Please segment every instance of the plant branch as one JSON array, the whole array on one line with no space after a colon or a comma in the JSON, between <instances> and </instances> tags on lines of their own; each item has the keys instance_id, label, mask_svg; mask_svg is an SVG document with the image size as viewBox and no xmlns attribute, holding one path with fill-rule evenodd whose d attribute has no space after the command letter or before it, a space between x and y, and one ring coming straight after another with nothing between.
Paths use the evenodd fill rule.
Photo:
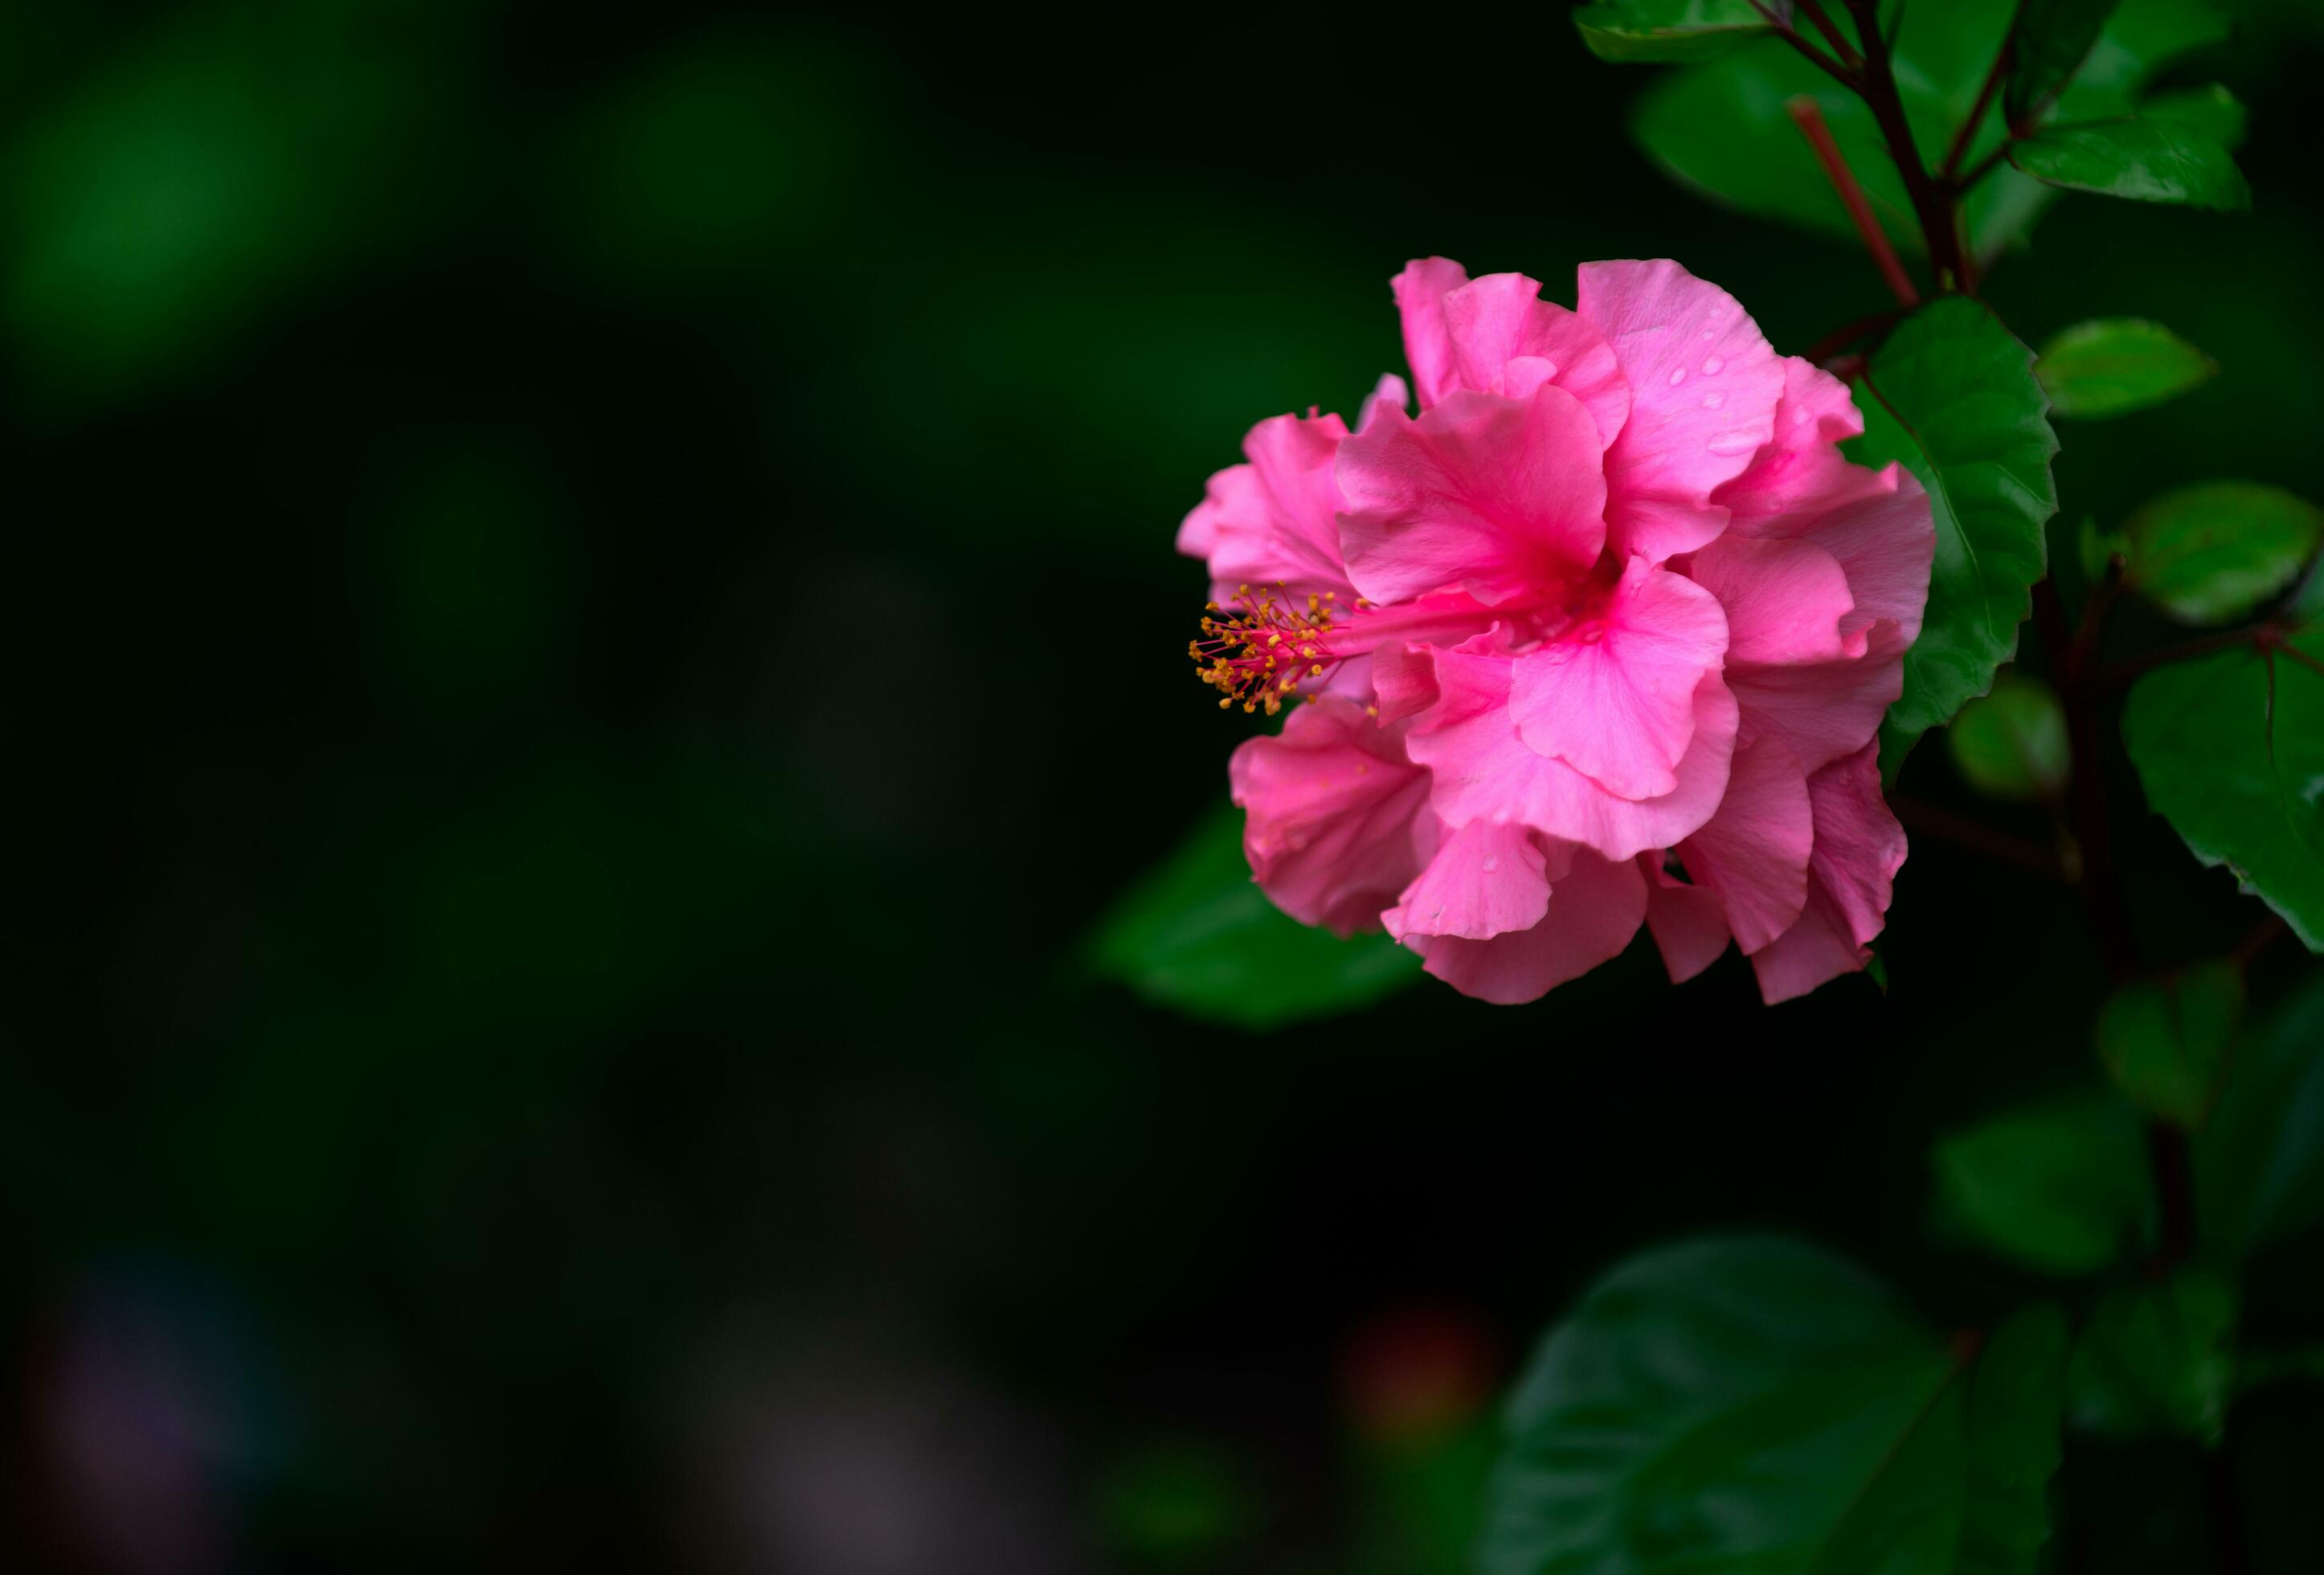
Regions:
<instances>
[{"instance_id":1,"label":"plant branch","mask_svg":"<svg viewBox=\"0 0 2324 1575\"><path fill-rule=\"evenodd\" d=\"M1827 335L1812 345L1803 354L1804 359L1821 364L1860 341L1883 334L1904 316L1903 309L1890 309L1858 318Z\"/></svg>"},{"instance_id":2,"label":"plant branch","mask_svg":"<svg viewBox=\"0 0 2324 1575\"><path fill-rule=\"evenodd\" d=\"M1836 56L1850 68L1860 68L1863 61L1854 47L1824 11L1819 0L1797 0L1795 9L1805 15L1830 43Z\"/></svg>"},{"instance_id":3,"label":"plant branch","mask_svg":"<svg viewBox=\"0 0 2324 1575\"><path fill-rule=\"evenodd\" d=\"M2247 968L2277 940L2291 932L2289 925L2281 916L2270 911L2230 953L2230 959L2240 968Z\"/></svg>"},{"instance_id":4,"label":"plant branch","mask_svg":"<svg viewBox=\"0 0 2324 1575\"><path fill-rule=\"evenodd\" d=\"M2305 656L2283 645L2283 639L2299 626L2275 621L2202 637L2150 651L2107 668L2097 676L2100 685L2116 688L2156 668L2250 645Z\"/></svg>"},{"instance_id":5,"label":"plant branch","mask_svg":"<svg viewBox=\"0 0 2324 1575\"><path fill-rule=\"evenodd\" d=\"M1971 110L1956 133L1956 136L1939 171L1938 180L1951 186L2002 82L2006 78L2014 64L2015 21L2010 37L2006 40L1982 85Z\"/></svg>"},{"instance_id":6,"label":"plant branch","mask_svg":"<svg viewBox=\"0 0 2324 1575\"><path fill-rule=\"evenodd\" d=\"M1908 831L1935 838L2061 883L2067 880L2066 868L2056 852L2034 841L2015 836L1946 807L1892 795L1888 797L1891 810Z\"/></svg>"},{"instance_id":7,"label":"plant branch","mask_svg":"<svg viewBox=\"0 0 2324 1575\"><path fill-rule=\"evenodd\" d=\"M1859 62L1845 63L1828 55L1802 35L1784 19L1761 0L1748 0L1752 6L1786 43L1836 80L1854 90L1860 90Z\"/></svg>"},{"instance_id":8,"label":"plant branch","mask_svg":"<svg viewBox=\"0 0 2324 1575\"><path fill-rule=\"evenodd\" d=\"M2009 137L1987 155L1967 172L1957 179L1952 184L1957 194L1964 194L1975 186L2004 160L2015 137Z\"/></svg>"},{"instance_id":9,"label":"plant branch","mask_svg":"<svg viewBox=\"0 0 2324 1575\"><path fill-rule=\"evenodd\" d=\"M1958 288L1964 273L1951 196L1931 180L1916 143L1897 88L1889 47L1879 30L1877 0L1848 0L1863 43L1864 64L1858 86L1879 126L1912 200L1940 288Z\"/></svg>"},{"instance_id":10,"label":"plant branch","mask_svg":"<svg viewBox=\"0 0 2324 1575\"><path fill-rule=\"evenodd\" d=\"M2129 922L2115 860L2104 778L2105 761L2098 693L2082 668L2089 651L2095 650L2106 607L2097 606L2083 635L2070 635L2054 581L2045 578L2033 588L2036 627L2049 653L2067 714L2070 757L2069 822L2080 852L2078 886L2088 923L2110 981L2119 987L2139 972L2139 948Z\"/></svg>"},{"instance_id":11,"label":"plant branch","mask_svg":"<svg viewBox=\"0 0 2324 1575\"><path fill-rule=\"evenodd\" d=\"M1873 260L1900 304L1908 309L1919 304L1919 295L1825 122L1814 98L1802 94L1786 102L1786 112L1801 130L1834 187Z\"/></svg>"}]
</instances>

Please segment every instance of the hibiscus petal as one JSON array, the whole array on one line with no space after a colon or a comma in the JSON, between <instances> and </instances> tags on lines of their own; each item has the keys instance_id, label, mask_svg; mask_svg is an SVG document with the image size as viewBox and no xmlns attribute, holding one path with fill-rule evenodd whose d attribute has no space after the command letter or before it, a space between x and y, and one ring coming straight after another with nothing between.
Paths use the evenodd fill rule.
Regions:
<instances>
[{"instance_id":1,"label":"hibiscus petal","mask_svg":"<svg viewBox=\"0 0 2324 1575\"><path fill-rule=\"evenodd\" d=\"M1552 885L1545 915L1532 927L1480 940L1414 935L1405 943L1424 957L1425 970L1471 997L1501 1004L1528 1002L1622 953L1637 932L1646 913L1646 884L1637 865L1628 860L1609 861L1584 849L1575 849L1567 872Z\"/></svg>"},{"instance_id":2,"label":"hibiscus petal","mask_svg":"<svg viewBox=\"0 0 2324 1575\"><path fill-rule=\"evenodd\" d=\"M1421 408L1425 410L1459 387L1456 353L1443 311L1443 297L1470 282L1464 267L1444 257L1411 261L1390 283L1400 313L1406 361L1412 372Z\"/></svg>"},{"instance_id":3,"label":"hibiscus petal","mask_svg":"<svg viewBox=\"0 0 2324 1575\"><path fill-rule=\"evenodd\" d=\"M1600 613L1560 639L1517 658L1511 681L1511 714L1524 743L1539 754L1563 760L1609 791L1627 799L1653 798L1676 788L1675 766L1685 754L1694 729L1693 695L1706 674L1718 670L1727 646L1728 627L1718 599L1702 586L1677 575L1633 558Z\"/></svg>"},{"instance_id":4,"label":"hibiscus petal","mask_svg":"<svg viewBox=\"0 0 2324 1575\"><path fill-rule=\"evenodd\" d=\"M1606 456L1609 535L1618 552L1645 555L1655 561L1704 546L1725 528L1728 511L1711 502L1714 491L1743 472L1775 435L1775 411L1784 388L1783 363L1734 298L1667 260L1587 263L1579 270L1578 312L1606 336L1631 390L1631 414Z\"/></svg>"},{"instance_id":5,"label":"hibiscus petal","mask_svg":"<svg viewBox=\"0 0 2324 1575\"><path fill-rule=\"evenodd\" d=\"M1279 734L1249 740L1235 751L1230 768L1233 800L1248 812L1243 844L1256 878L1276 905L1303 923L1323 926L1343 935L1371 926L1426 864L1438 834L1437 821L1427 806L1428 774L1406 758L1395 730L1379 728L1353 700L1333 696L1295 708Z\"/></svg>"},{"instance_id":6,"label":"hibiscus petal","mask_svg":"<svg viewBox=\"0 0 2324 1575\"><path fill-rule=\"evenodd\" d=\"M1260 421L1249 431L1243 446L1249 463L1222 470L1211 478L1204 499L1181 525L1178 550L1207 558L1215 598L1224 601L1241 585L1283 586L1291 597L1326 592L1353 596L1340 554L1336 511L1340 502L1333 465L1348 429L1337 415L1301 417L1287 414Z\"/></svg>"},{"instance_id":7,"label":"hibiscus petal","mask_svg":"<svg viewBox=\"0 0 2324 1575\"><path fill-rule=\"evenodd\" d=\"M1840 974L1860 969L1869 958L1869 943L1883 930L1895 878L1908 854L1906 836L1881 797L1877 742L1814 773L1808 784L1816 832L1808 898L1798 923L1752 957L1768 1005L1805 993Z\"/></svg>"},{"instance_id":8,"label":"hibiscus petal","mask_svg":"<svg viewBox=\"0 0 2324 1575\"><path fill-rule=\"evenodd\" d=\"M1646 921L1673 983L1682 983L1707 969L1725 950L1731 935L1718 898L1706 889L1676 880L1663 868L1664 854L1659 850L1640 854L1637 861L1647 887Z\"/></svg>"},{"instance_id":9,"label":"hibiscus petal","mask_svg":"<svg viewBox=\"0 0 2324 1575\"><path fill-rule=\"evenodd\" d=\"M1849 578L1841 564L1820 545L1803 539L1751 539L1729 534L1691 556L1686 572L1696 584L1711 592L1725 612L1729 631L1727 652L1729 662L1794 664L1863 655L1867 618L1845 633L1854 603Z\"/></svg>"},{"instance_id":10,"label":"hibiscus petal","mask_svg":"<svg viewBox=\"0 0 2324 1575\"><path fill-rule=\"evenodd\" d=\"M1617 797L1563 761L1545 757L1526 745L1508 711L1511 661L1486 651L1433 650L1439 695L1435 705L1415 723L1404 743L1411 758L1433 775L1432 800L1441 816L1456 825L1478 819L1520 821L1553 837L1585 844L1609 859L1626 860L1646 849L1672 846L1708 822L1726 788L1738 720L1738 705L1716 675L1703 678L1692 697L1692 741L1676 769L1674 790L1658 797L1635 800Z\"/></svg>"},{"instance_id":11,"label":"hibiscus petal","mask_svg":"<svg viewBox=\"0 0 2324 1575\"><path fill-rule=\"evenodd\" d=\"M1715 815L1676 849L1696 887L1714 895L1739 947L1748 954L1768 944L1798 921L1807 898L1810 864L1817 836L1807 778L1788 749L1777 739L1762 737L1746 743L1735 751L1727 791Z\"/></svg>"},{"instance_id":12,"label":"hibiscus petal","mask_svg":"<svg viewBox=\"0 0 2324 1575\"><path fill-rule=\"evenodd\" d=\"M1773 438L1754 457L1748 468L1718 489L1711 500L1730 511L1729 530L1748 535L1794 535L1833 509L1883 490L1878 472L1849 463L1838 449L1839 441L1861 433L1864 423L1845 383L1799 357L1784 357L1784 388L1775 412Z\"/></svg>"},{"instance_id":13,"label":"hibiscus petal","mask_svg":"<svg viewBox=\"0 0 2324 1575\"><path fill-rule=\"evenodd\" d=\"M1548 870L1539 839L1526 828L1480 821L1448 834L1427 867L1403 893L1398 906L1380 916L1389 934L1401 940L1409 935L1454 936L1478 940L1533 927L1546 911L1553 877L1563 877L1567 861L1563 854L1557 870Z\"/></svg>"},{"instance_id":14,"label":"hibiscus petal","mask_svg":"<svg viewBox=\"0 0 2324 1575\"><path fill-rule=\"evenodd\" d=\"M1338 536L1356 590L1374 603L1397 603L1456 585L1488 603L1572 577L1595 560L1604 538L1604 488L1591 419L1572 394L1545 385L1522 401L1462 390L1414 419L1384 404L1362 432L1341 444L1335 474L1345 502Z\"/></svg>"},{"instance_id":15,"label":"hibiscus petal","mask_svg":"<svg viewBox=\"0 0 2324 1575\"><path fill-rule=\"evenodd\" d=\"M1916 477L1893 465L1877 474L1880 490L1826 514L1802 536L1832 556L1847 576L1855 608L1841 626L1842 633L1852 633L1883 619L1895 624L1906 647L1919 635L1930 581L1934 543L1933 521L1928 499Z\"/></svg>"},{"instance_id":16,"label":"hibiscus petal","mask_svg":"<svg viewBox=\"0 0 2324 1575\"><path fill-rule=\"evenodd\" d=\"M1605 336L1575 311L1539 299L1540 282L1518 272L1503 272L1471 281L1460 265L1441 258L1411 262L1393 284L1403 317L1407 354L1422 388L1422 406L1434 405L1461 388L1524 399L1546 381L1574 395L1591 413L1603 447L1612 442L1628 417L1629 386Z\"/></svg>"},{"instance_id":17,"label":"hibiscus petal","mask_svg":"<svg viewBox=\"0 0 2324 1575\"><path fill-rule=\"evenodd\" d=\"M1748 732L1779 738L1811 774L1858 751L1877 733L1883 717L1903 691L1902 659L1909 642L1897 624L1882 619L1865 631L1866 654L1851 659L1795 665L1730 664L1723 679L1740 704Z\"/></svg>"}]
</instances>

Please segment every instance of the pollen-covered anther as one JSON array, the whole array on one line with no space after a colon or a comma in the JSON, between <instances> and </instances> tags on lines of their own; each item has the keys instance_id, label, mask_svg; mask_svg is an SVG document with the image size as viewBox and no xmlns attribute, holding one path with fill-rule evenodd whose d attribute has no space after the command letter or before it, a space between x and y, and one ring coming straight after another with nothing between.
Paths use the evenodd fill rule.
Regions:
<instances>
[{"instance_id":1,"label":"pollen-covered anther","mask_svg":"<svg viewBox=\"0 0 2324 1575\"><path fill-rule=\"evenodd\" d=\"M1198 677L1222 692L1221 710L1240 704L1243 712L1277 714L1286 700L1295 698L1302 676L1296 668L1278 676L1278 659L1305 660L1307 678L1321 678L1338 659L1327 641L1333 626L1333 594L1308 594L1305 611L1290 604L1280 584L1255 594L1245 585L1227 604L1228 616L1205 616L1201 622L1202 639L1190 642L1189 652L1198 665ZM1205 609L1215 615L1222 609L1214 602Z\"/></svg>"}]
</instances>

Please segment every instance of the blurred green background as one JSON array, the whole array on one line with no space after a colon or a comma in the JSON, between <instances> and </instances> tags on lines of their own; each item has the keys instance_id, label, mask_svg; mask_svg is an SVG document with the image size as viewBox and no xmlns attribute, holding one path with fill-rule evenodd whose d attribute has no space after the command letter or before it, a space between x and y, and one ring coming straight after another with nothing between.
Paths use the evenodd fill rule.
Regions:
<instances>
[{"instance_id":1,"label":"blurred green background","mask_svg":"<svg viewBox=\"0 0 2324 1575\"><path fill-rule=\"evenodd\" d=\"M1557 6L1375 28L1313 14L850 21L686 3L605 9L492 0L317 0L106 7L30 1L0 11L0 316L11 815L0 1060L0 1564L128 1571L605 1567L873 1575L1458 1569L1498 1386L1578 1285L1623 1250L1698 1228L1779 1225L1851 1249L1949 1319L2011 1305L2022 1285L1923 1231L1931 1136L2004 1100L2088 1082L2099 972L2068 898L2012 867L1917 839L1884 945L1890 991L1857 979L1767 1013L1737 958L1674 991L1648 947L1517 1012L1425 989L1271 1037L1187 1020L1095 976L1086 937L1111 900L1218 805L1234 740L1183 659L1203 576L1170 551L1176 521L1257 418L1314 403L1344 410L1401 355L1386 281L1409 255L1531 272L1565 297L1578 260L1668 253L1735 291L1786 351L1886 303L1860 254L1708 207L1650 170L1620 131L1644 75L1591 61ZM2302 144L2324 21L2287 2L2173 76L2225 81L2253 107L2248 221L2080 199L1992 276L1991 299L2029 340L2091 314L2161 318L2222 363L2216 383L2167 410L2067 433L2058 542L2181 481L2244 475L2324 497L2324 170ZM2192 956L2258 916L2153 819L2116 781L2150 953ZM2238 1412L2229 1455L2289 1560L2324 1451L2324 1391L2291 1389ZM2144 1522L2072 1528L2073 1569L2166 1568L2199 1488L2180 1455L2110 1446L2074 1479L2135 1484ZM2313 1253L2258 1270L2251 1321L2324 1331ZM1926 748L1903 791L2043 837L2038 812L1978 805ZM2253 976L2263 1006L2301 967L2279 946Z\"/></svg>"}]
</instances>

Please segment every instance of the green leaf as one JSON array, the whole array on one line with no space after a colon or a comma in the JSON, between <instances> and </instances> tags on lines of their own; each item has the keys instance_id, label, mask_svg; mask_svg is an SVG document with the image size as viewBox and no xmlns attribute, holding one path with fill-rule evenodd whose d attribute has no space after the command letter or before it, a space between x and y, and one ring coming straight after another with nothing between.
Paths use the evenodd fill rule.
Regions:
<instances>
[{"instance_id":1,"label":"green leaf","mask_svg":"<svg viewBox=\"0 0 2324 1575\"><path fill-rule=\"evenodd\" d=\"M1574 14L1574 22L1586 45L1600 59L1619 63L1687 62L1711 59L1770 31L1766 18L1746 0L1609 0L1579 7Z\"/></svg>"},{"instance_id":2,"label":"green leaf","mask_svg":"<svg viewBox=\"0 0 2324 1575\"><path fill-rule=\"evenodd\" d=\"M2248 114L2241 102L2223 86L2216 83L2151 96L2140 103L2139 113L2144 119L2177 121L2230 152L2241 146L2246 135Z\"/></svg>"},{"instance_id":3,"label":"green leaf","mask_svg":"<svg viewBox=\"0 0 2324 1575\"><path fill-rule=\"evenodd\" d=\"M1635 106L1631 130L1647 155L1679 180L1725 204L1855 244L1851 222L1784 106L1802 94L1814 99L1893 243L1910 253L1924 250L1918 226L1885 142L1864 104L1780 41L1766 38L1714 60L1674 70L1652 84ZM1903 7L1892 38L1900 100L1925 165L1941 162L1957 126L1968 116L2013 14L2014 0L1951 0ZM2219 18L2182 0L2125 0L2060 100L2059 114L2079 121L2132 114L2143 82L2176 54L2223 35ZM1988 257L2021 241L2059 192L2004 165L1978 184L1966 198L1967 225L1978 253ZM1969 148L1970 161L1982 159L2005 141L2003 106L1995 103Z\"/></svg>"},{"instance_id":4,"label":"green leaf","mask_svg":"<svg viewBox=\"0 0 2324 1575\"><path fill-rule=\"evenodd\" d=\"M1973 1342L1943 1340L1919 1322L1885 1286L1846 1262L1807 1245L1775 1238L1699 1239L1630 1259L1591 1289L1536 1354L1509 1405L1508 1448L1489 1484L1478 1567L1486 1575L1628 1575L1714 1569L1799 1574L1880 1570L1889 1575L2032 1575L2034 1549L2048 1532L2043 1485L2053 1466L2062 1329L2054 1313L2038 1312L2006 1325L1978 1359Z\"/></svg>"},{"instance_id":5,"label":"green leaf","mask_svg":"<svg viewBox=\"0 0 2324 1575\"><path fill-rule=\"evenodd\" d=\"M2324 539L2324 511L2287 492L2257 484L2228 481L2197 484L2169 493L2142 506L2126 523L2126 582L2182 622L2217 625L2241 618L2292 582Z\"/></svg>"},{"instance_id":6,"label":"green leaf","mask_svg":"<svg viewBox=\"0 0 2324 1575\"><path fill-rule=\"evenodd\" d=\"M2181 120L2131 117L2056 124L2012 145L2008 159L2017 169L2048 184L2137 200L2184 204L2223 211L2245 211L2250 205L2249 188L2227 152Z\"/></svg>"},{"instance_id":7,"label":"green leaf","mask_svg":"<svg viewBox=\"0 0 2324 1575\"><path fill-rule=\"evenodd\" d=\"M1935 1211L1939 1227L2036 1270L2066 1277L2093 1273L2113 1263L2143 1237L2153 1209L2144 1137L2130 1111L2110 1098L2093 1094L2011 1110L1940 1140L1932 1156L1937 1185Z\"/></svg>"},{"instance_id":8,"label":"green leaf","mask_svg":"<svg viewBox=\"0 0 2324 1575\"><path fill-rule=\"evenodd\" d=\"M1648 157L1680 182L1719 202L1850 241L1855 232L1848 213L1784 105L1802 95L1814 100L1889 237L1901 247L1917 249L1921 243L1909 199L1867 106L1778 41L1766 41L1736 51L1717 61L1669 73L1642 93L1632 113L1631 132Z\"/></svg>"},{"instance_id":9,"label":"green leaf","mask_svg":"<svg viewBox=\"0 0 2324 1575\"><path fill-rule=\"evenodd\" d=\"M2214 1270L2189 1265L2163 1283L2116 1290L2099 1300L2076 1345L2068 1375L2070 1416L2076 1427L2115 1436L2181 1435L2218 1446L2236 1381L2232 1341L2240 1312L2236 1285Z\"/></svg>"},{"instance_id":10,"label":"green leaf","mask_svg":"<svg viewBox=\"0 0 2324 1575\"><path fill-rule=\"evenodd\" d=\"M2132 984L2113 993L2103 1009L2098 1028L2099 1053L2117 1087L2141 1109L2190 1128L2200 1126L2212 1105L2240 1024L2245 1001L2242 972L2232 961L2212 961L2195 965L2171 978Z\"/></svg>"},{"instance_id":11,"label":"green leaf","mask_svg":"<svg viewBox=\"0 0 2324 1575\"><path fill-rule=\"evenodd\" d=\"M2098 419L2150 408L2192 390L2217 373L2217 365L2204 354L2158 324L2132 318L2090 320L2061 331L2042 348L2034 370L2058 416Z\"/></svg>"},{"instance_id":12,"label":"green leaf","mask_svg":"<svg viewBox=\"0 0 2324 1575\"><path fill-rule=\"evenodd\" d=\"M1986 1344L1973 1375L1969 1397L1968 1453L1969 1484L1957 1561L1950 1567L1960 1575L2022 1575L2034 1568L2034 1554L2049 1533L2047 1484L2059 1465L2069 1347L2068 1322L2057 1308L2043 1305L2024 1310L2001 1326Z\"/></svg>"},{"instance_id":13,"label":"green leaf","mask_svg":"<svg viewBox=\"0 0 2324 1575\"><path fill-rule=\"evenodd\" d=\"M2009 122L2022 124L2032 112L2048 104L2087 58L2118 0L2027 0L2020 8L2012 34L2015 64L2004 92Z\"/></svg>"},{"instance_id":14,"label":"green leaf","mask_svg":"<svg viewBox=\"0 0 2324 1575\"><path fill-rule=\"evenodd\" d=\"M2064 709L2055 692L2039 679L2014 673L1998 676L1989 695L1966 703L1947 731L1955 765L1968 783L1988 797L2014 800L2052 802L2063 792L2070 771Z\"/></svg>"},{"instance_id":15,"label":"green leaf","mask_svg":"<svg viewBox=\"0 0 2324 1575\"><path fill-rule=\"evenodd\" d=\"M2192 1144L2197 1199L2205 1239L2230 1253L2244 1254L2296 1237L2324 1221L2324 976L2311 976L2304 989L2271 1018L2244 1036L2230 1076L2209 1122Z\"/></svg>"},{"instance_id":16,"label":"green leaf","mask_svg":"<svg viewBox=\"0 0 2324 1575\"><path fill-rule=\"evenodd\" d=\"M2324 948L2324 629L2290 639L2280 650L2261 645L2161 668L2137 679L2126 704L2122 734L2152 808L2163 815L2203 864L2231 868L2243 886L2281 914L2312 952Z\"/></svg>"},{"instance_id":17,"label":"green leaf","mask_svg":"<svg viewBox=\"0 0 2324 1575\"><path fill-rule=\"evenodd\" d=\"M2044 523L2057 508L2049 464L2058 448L2027 349L1982 306L1963 297L1947 297L1921 310L1896 330L1872 359L1859 399L1867 431L1849 445L1850 456L1868 465L1899 460L1914 472L1931 495L1937 542L1923 631L1904 659L1904 691L1883 723L1883 763L1900 756L1922 731L1946 723L1967 700L1987 690L1997 669L2015 655L2018 625L2030 612L2030 588L2045 572Z\"/></svg>"},{"instance_id":18,"label":"green leaf","mask_svg":"<svg viewBox=\"0 0 2324 1575\"><path fill-rule=\"evenodd\" d=\"M1381 935L1361 935L1347 941L1301 925L1275 908L1253 881L1240 846L1240 815L1228 810L1212 817L1116 904L1099 926L1092 949L1093 967L1148 999L1200 1018L1259 1029L1362 1009L1418 977L1419 960Z\"/></svg>"}]
</instances>

